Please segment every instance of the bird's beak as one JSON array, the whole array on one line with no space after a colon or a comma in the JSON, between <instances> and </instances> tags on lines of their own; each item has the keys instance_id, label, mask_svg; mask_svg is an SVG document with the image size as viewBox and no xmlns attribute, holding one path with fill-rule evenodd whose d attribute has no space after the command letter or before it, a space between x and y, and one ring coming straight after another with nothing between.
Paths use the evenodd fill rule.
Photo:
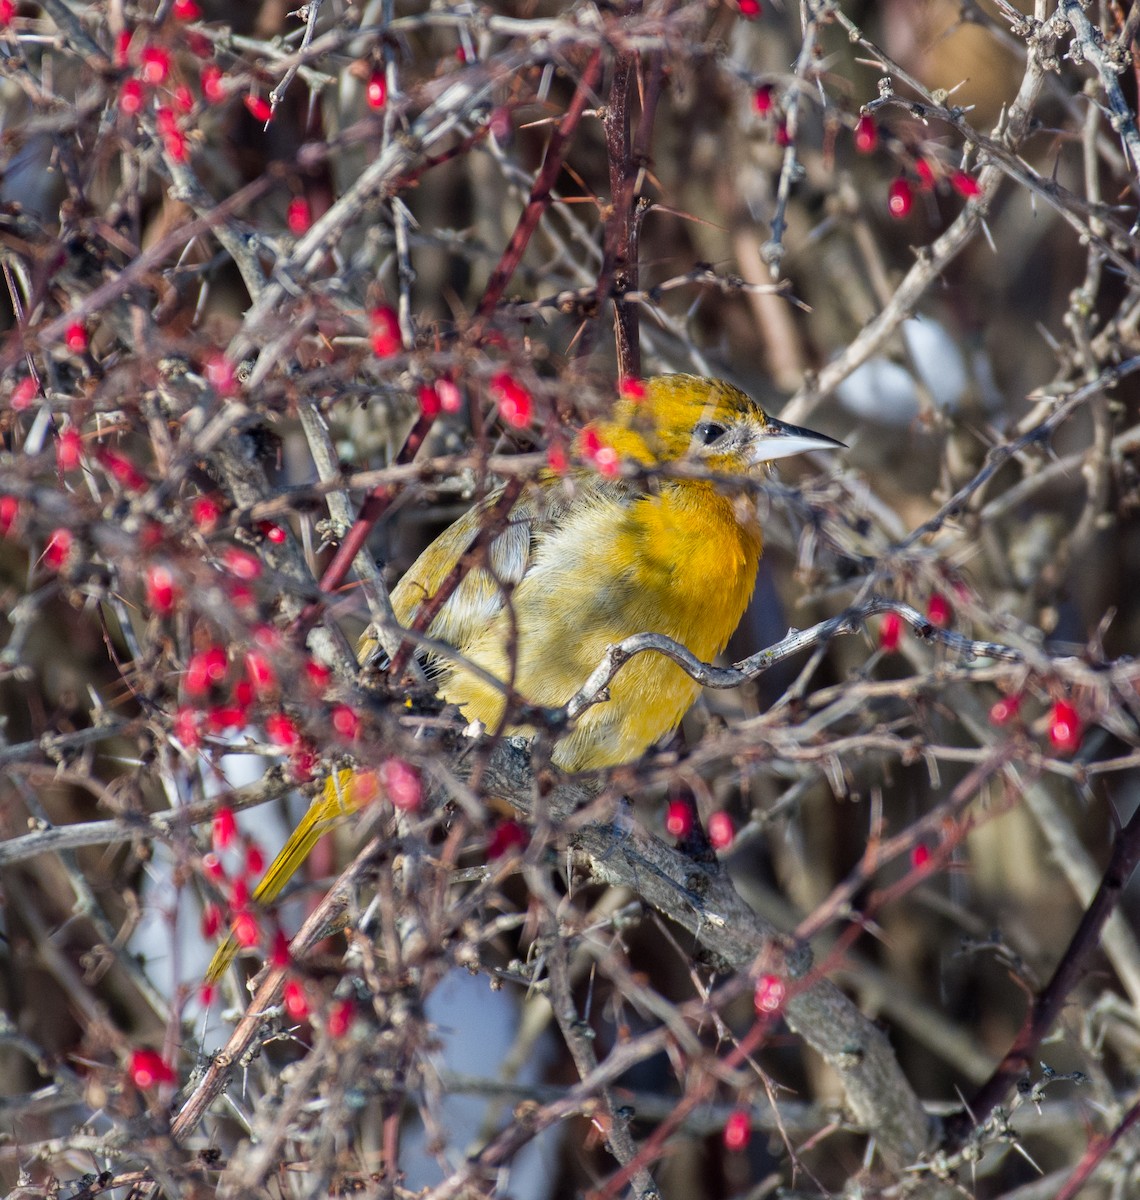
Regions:
<instances>
[{"instance_id":1,"label":"bird's beak","mask_svg":"<svg viewBox=\"0 0 1140 1200\"><path fill-rule=\"evenodd\" d=\"M845 443L805 428L792 425L768 416L762 432L753 442L750 448L750 458L755 465L813 450L846 448Z\"/></svg>"}]
</instances>

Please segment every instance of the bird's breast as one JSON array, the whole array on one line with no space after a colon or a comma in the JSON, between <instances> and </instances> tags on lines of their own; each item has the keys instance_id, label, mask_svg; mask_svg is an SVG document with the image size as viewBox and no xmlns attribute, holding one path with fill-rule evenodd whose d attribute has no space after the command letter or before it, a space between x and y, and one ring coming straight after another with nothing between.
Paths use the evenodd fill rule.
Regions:
<instances>
[{"instance_id":1,"label":"bird's breast","mask_svg":"<svg viewBox=\"0 0 1140 1200\"><path fill-rule=\"evenodd\" d=\"M666 619L656 627L684 644L695 654L707 660L720 653L740 621L754 588L761 549L761 533L750 503L728 497L704 482L683 482L634 502L619 536L636 568L637 586Z\"/></svg>"},{"instance_id":2,"label":"bird's breast","mask_svg":"<svg viewBox=\"0 0 1140 1200\"><path fill-rule=\"evenodd\" d=\"M607 646L639 632L663 633L707 662L721 652L739 622L753 590L761 548L760 526L736 502L703 483L687 481L636 497L606 488L583 493L577 502L537 539L533 561L493 620L473 623L456 648L496 678L508 681L532 704L564 705L601 661ZM588 710L574 731L559 743L554 760L568 771L629 761L678 723L700 689L678 666L659 654L640 654L611 683L609 700ZM506 712L502 691L459 666L448 667L440 692L494 729Z\"/></svg>"}]
</instances>

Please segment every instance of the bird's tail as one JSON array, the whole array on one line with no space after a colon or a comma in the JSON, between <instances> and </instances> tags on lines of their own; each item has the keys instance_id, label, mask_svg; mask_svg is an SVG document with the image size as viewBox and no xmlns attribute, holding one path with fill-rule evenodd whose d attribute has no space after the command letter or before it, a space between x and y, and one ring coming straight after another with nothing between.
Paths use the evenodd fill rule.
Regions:
<instances>
[{"instance_id":1,"label":"bird's tail","mask_svg":"<svg viewBox=\"0 0 1140 1200\"><path fill-rule=\"evenodd\" d=\"M320 837L341 819L356 812L375 792L374 776L370 787L358 786L357 773L349 768L333 774L327 779L320 795L315 798L306 813L268 869L253 893L252 903L265 906L275 900L306 859ZM206 972L206 982L212 984L217 982L238 952L239 944L231 933L217 949Z\"/></svg>"}]
</instances>

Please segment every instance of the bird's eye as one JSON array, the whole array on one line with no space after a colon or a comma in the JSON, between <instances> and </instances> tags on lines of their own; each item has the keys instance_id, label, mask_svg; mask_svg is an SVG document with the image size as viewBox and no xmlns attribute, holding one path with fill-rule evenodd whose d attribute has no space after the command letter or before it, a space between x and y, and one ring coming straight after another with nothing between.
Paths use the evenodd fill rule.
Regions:
<instances>
[{"instance_id":1,"label":"bird's eye","mask_svg":"<svg viewBox=\"0 0 1140 1200\"><path fill-rule=\"evenodd\" d=\"M724 436L727 432L727 428L719 423L711 422L700 422L694 427L693 436L698 442L705 445L710 445Z\"/></svg>"}]
</instances>

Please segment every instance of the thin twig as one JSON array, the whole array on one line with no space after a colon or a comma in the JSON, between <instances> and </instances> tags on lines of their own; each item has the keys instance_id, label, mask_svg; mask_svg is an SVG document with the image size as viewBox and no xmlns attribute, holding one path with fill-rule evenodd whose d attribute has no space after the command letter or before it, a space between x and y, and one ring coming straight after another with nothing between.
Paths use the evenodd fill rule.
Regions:
<instances>
[{"instance_id":1,"label":"thin twig","mask_svg":"<svg viewBox=\"0 0 1140 1200\"><path fill-rule=\"evenodd\" d=\"M1014 1042L990 1079L971 1100L967 1115L955 1122L952 1136L962 1140L973 1125L984 1121L995 1107L1001 1103L1014 1083L1029 1069L1038 1047L1055 1022L1073 989L1087 972L1089 958L1096 952L1105 922L1119 903L1124 889L1140 861L1140 813L1139 809L1116 837L1111 858L1096 895L1083 913L1080 921L1045 988L1037 995Z\"/></svg>"}]
</instances>

